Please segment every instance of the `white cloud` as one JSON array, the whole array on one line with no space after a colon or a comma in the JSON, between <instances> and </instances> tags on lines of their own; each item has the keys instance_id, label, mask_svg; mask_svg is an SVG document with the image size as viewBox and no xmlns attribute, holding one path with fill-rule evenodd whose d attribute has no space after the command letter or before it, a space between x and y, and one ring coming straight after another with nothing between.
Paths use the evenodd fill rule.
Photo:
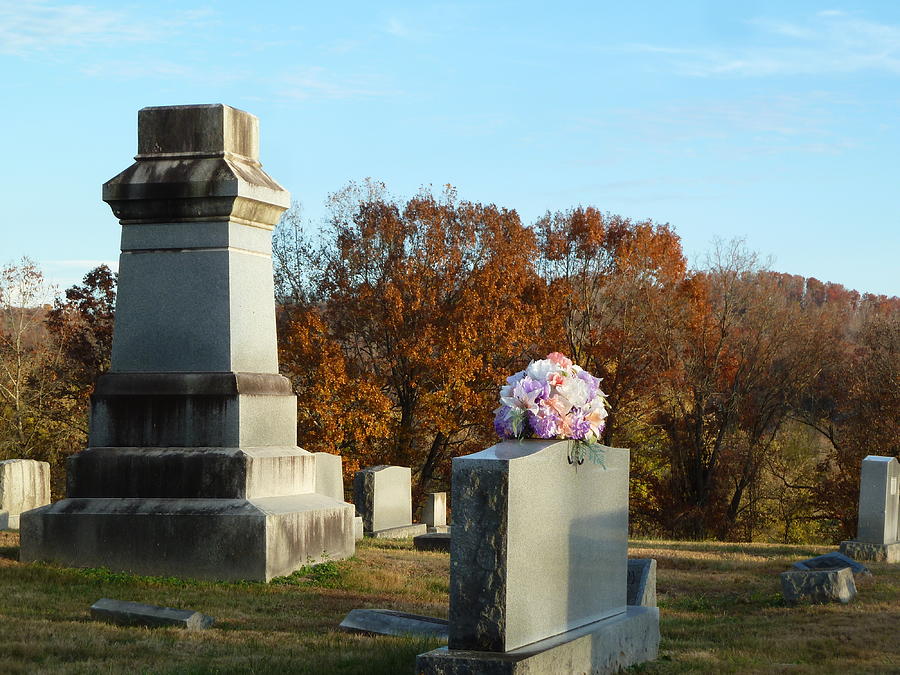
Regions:
<instances>
[{"instance_id":1,"label":"white cloud","mask_svg":"<svg viewBox=\"0 0 900 675\"><path fill-rule=\"evenodd\" d=\"M829 73L850 73L864 71L879 71L900 75L900 26L869 21L837 10L827 10L818 13L802 23L789 22L763 18L750 21L751 25L756 26L768 42L781 40L781 44L740 47L715 46L702 48L681 48L662 45L637 44L628 48L635 51L668 55L674 68L683 74L691 76L730 76L761 77L779 75L805 75Z\"/></svg>"},{"instance_id":2,"label":"white cloud","mask_svg":"<svg viewBox=\"0 0 900 675\"><path fill-rule=\"evenodd\" d=\"M311 66L290 72L280 77L276 93L285 98L297 100L372 98L398 94L398 92L374 86L378 78L374 76L365 77L361 76L341 77L321 67Z\"/></svg>"},{"instance_id":3,"label":"white cloud","mask_svg":"<svg viewBox=\"0 0 900 675\"><path fill-rule=\"evenodd\" d=\"M64 49L109 46L131 43L159 41L173 30L202 21L209 14L204 10L180 11L167 18L151 20L122 10L101 9L88 5L59 3L45 0L0 0L0 54L23 56L52 52Z\"/></svg>"}]
</instances>

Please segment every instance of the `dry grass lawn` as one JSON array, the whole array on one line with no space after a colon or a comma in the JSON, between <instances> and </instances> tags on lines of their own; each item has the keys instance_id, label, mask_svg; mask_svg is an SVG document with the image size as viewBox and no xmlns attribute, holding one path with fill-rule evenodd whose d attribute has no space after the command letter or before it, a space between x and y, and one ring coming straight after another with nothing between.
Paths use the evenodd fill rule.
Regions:
<instances>
[{"instance_id":1,"label":"dry grass lawn","mask_svg":"<svg viewBox=\"0 0 900 675\"><path fill-rule=\"evenodd\" d=\"M354 559L327 563L268 584L195 582L18 562L18 534L0 531L0 673L139 673L413 673L414 655L437 646L436 642L406 638L354 636L337 631L338 622L352 608L377 607L447 617L448 554L414 552L409 541L361 541ZM849 605L786 607L781 600L777 575L796 560L834 549L824 547L648 541L633 541L631 553L634 557L655 557L658 562L658 591L663 639L659 661L634 668L634 672L835 673L900 673L900 565L871 565L875 576L859 584L859 598ZM101 596L198 610L216 617L216 625L208 631L188 632L175 629L122 628L90 621L89 606Z\"/></svg>"}]
</instances>

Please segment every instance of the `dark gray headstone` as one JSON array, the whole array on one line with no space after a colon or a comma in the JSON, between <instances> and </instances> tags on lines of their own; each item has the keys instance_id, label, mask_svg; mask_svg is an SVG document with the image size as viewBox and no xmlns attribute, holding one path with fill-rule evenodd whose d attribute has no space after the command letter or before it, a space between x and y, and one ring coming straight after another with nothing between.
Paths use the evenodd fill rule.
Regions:
<instances>
[{"instance_id":1,"label":"dark gray headstone","mask_svg":"<svg viewBox=\"0 0 900 675\"><path fill-rule=\"evenodd\" d=\"M839 569L845 567L849 567L855 576L861 575L866 576L872 575L870 571L866 566L839 552L832 552L830 553L793 563L793 567L799 570L824 570Z\"/></svg>"},{"instance_id":2,"label":"dark gray headstone","mask_svg":"<svg viewBox=\"0 0 900 675\"><path fill-rule=\"evenodd\" d=\"M656 559L629 559L627 577L627 606L644 606L657 607L656 590Z\"/></svg>"},{"instance_id":3,"label":"dark gray headstone","mask_svg":"<svg viewBox=\"0 0 900 675\"><path fill-rule=\"evenodd\" d=\"M213 624L214 618L193 610L186 610L156 606L133 602L103 598L91 605L91 617L96 620L128 626L165 627L171 626L196 630L208 628Z\"/></svg>"},{"instance_id":4,"label":"dark gray headstone","mask_svg":"<svg viewBox=\"0 0 900 675\"><path fill-rule=\"evenodd\" d=\"M422 551L441 551L449 553L450 549L451 537L450 533L438 532L428 533L417 536L413 539L414 549Z\"/></svg>"},{"instance_id":5,"label":"dark gray headstone","mask_svg":"<svg viewBox=\"0 0 900 675\"><path fill-rule=\"evenodd\" d=\"M345 631L373 635L409 635L433 637L446 641L448 637L448 620L384 609L355 609L350 611L341 623L339 627Z\"/></svg>"},{"instance_id":6,"label":"dark gray headstone","mask_svg":"<svg viewBox=\"0 0 900 675\"><path fill-rule=\"evenodd\" d=\"M790 604L806 601L815 604L820 604L834 602L847 603L857 595L853 573L849 567L843 567L839 569L817 570L794 570L781 573L780 577L782 592L786 602Z\"/></svg>"}]
</instances>

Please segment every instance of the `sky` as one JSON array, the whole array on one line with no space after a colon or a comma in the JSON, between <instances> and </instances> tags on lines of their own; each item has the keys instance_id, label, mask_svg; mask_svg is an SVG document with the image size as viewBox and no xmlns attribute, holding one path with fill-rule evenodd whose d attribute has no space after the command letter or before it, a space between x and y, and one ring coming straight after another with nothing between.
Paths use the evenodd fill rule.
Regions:
<instances>
[{"instance_id":1,"label":"sky","mask_svg":"<svg viewBox=\"0 0 900 675\"><path fill-rule=\"evenodd\" d=\"M900 2L643 1L639 2L253 2L0 0L0 136L5 156L0 165L0 265L29 256L61 290L78 281L94 265L118 261L120 227L101 197L101 184L129 166L136 151L137 110L147 106L226 102L259 117L262 167L301 203L306 219L315 225L327 216L327 195L368 177L384 182L392 193L411 197L422 186L454 185L461 198L516 209L527 224L547 212L589 205L635 219L671 224L692 264L701 265L714 240L740 238L775 270L831 281L865 292L900 296L900 188Z\"/></svg>"}]
</instances>

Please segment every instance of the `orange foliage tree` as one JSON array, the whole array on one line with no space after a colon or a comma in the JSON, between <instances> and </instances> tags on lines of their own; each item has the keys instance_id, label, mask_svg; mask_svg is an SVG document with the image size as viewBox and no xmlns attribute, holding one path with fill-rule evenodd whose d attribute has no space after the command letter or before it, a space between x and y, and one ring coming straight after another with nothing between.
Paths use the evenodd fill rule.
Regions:
<instances>
[{"instance_id":1,"label":"orange foliage tree","mask_svg":"<svg viewBox=\"0 0 900 675\"><path fill-rule=\"evenodd\" d=\"M460 200L449 186L439 196L425 190L405 202L389 196L380 183L352 184L332 198L332 215L324 239L316 245L293 246L286 260L305 247L301 270L306 281L289 284L295 301L282 324L282 369L293 379L299 398L299 434L303 447L341 452L348 472L376 462L412 466L421 492L434 480L446 479L449 458L481 448L491 437L491 410L496 406L497 386L532 353L542 324L537 306L543 289L533 268L536 252L535 238L514 211Z\"/></svg>"}]
</instances>

